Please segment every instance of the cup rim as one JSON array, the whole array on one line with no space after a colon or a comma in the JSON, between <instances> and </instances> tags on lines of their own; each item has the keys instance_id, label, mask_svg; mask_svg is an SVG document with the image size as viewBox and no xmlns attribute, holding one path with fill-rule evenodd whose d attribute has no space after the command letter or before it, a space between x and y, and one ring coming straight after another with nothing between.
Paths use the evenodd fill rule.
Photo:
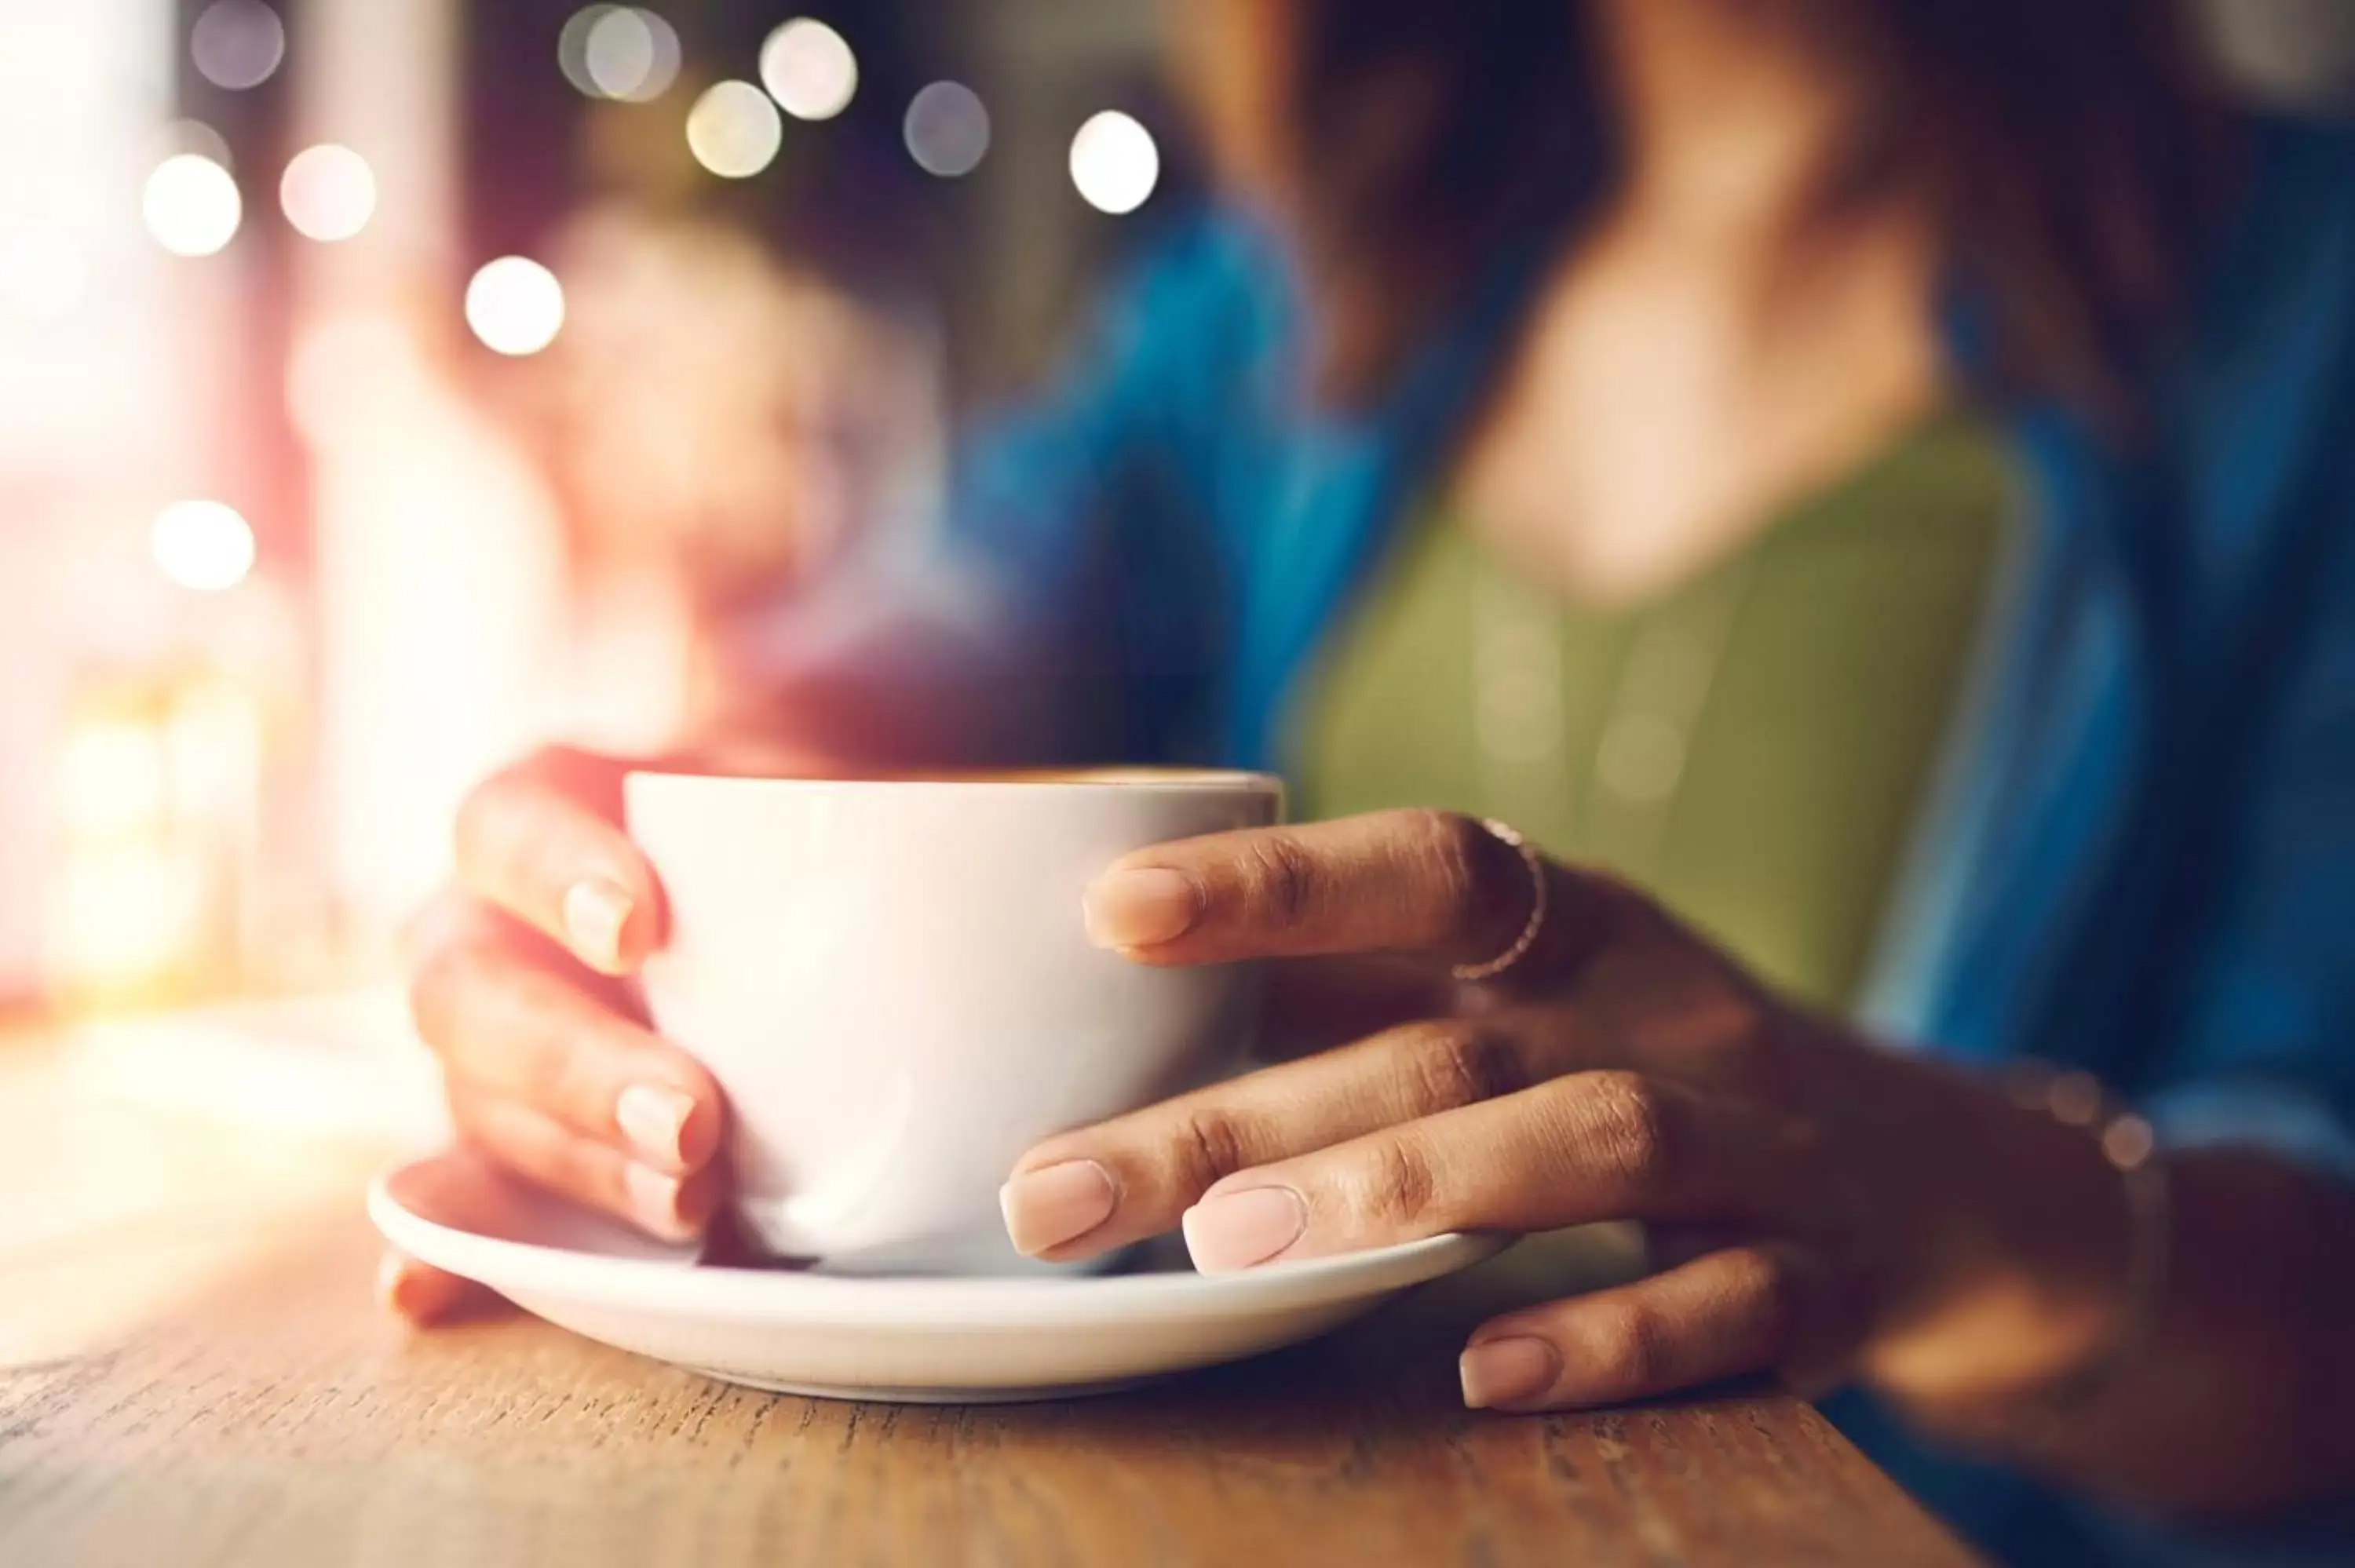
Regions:
<instances>
[{"instance_id":1,"label":"cup rim","mask_svg":"<svg viewBox=\"0 0 2355 1568\"><path fill-rule=\"evenodd\" d=\"M897 776L818 778L696 773L666 768L633 768L624 773L624 789L640 782L809 792L846 789L912 793L947 791L1039 792L1069 791L1142 793L1205 791L1283 795L1285 784L1278 775L1252 769L1114 765L1099 768L915 771Z\"/></svg>"}]
</instances>

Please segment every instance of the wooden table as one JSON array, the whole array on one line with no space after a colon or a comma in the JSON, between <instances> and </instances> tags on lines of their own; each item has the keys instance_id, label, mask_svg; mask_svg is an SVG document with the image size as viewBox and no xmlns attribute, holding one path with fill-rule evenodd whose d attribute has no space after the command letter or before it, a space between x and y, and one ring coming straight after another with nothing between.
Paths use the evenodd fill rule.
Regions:
<instances>
[{"instance_id":1,"label":"wooden table","mask_svg":"<svg viewBox=\"0 0 2355 1568\"><path fill-rule=\"evenodd\" d=\"M1419 1292L1326 1341L1125 1395L1030 1407L922 1408L832 1403L742 1390L595 1345L513 1313L411 1335L372 1308L375 1244L357 1204L370 1151L236 1136L105 1103L46 1052L0 1039L0 1561L16 1568L258 1564L1208 1563L1967 1564L1973 1558L1800 1401L1764 1388L1596 1414L1527 1417L1466 1414L1453 1389L1454 1350L1480 1314L1542 1287L1526 1252Z\"/></svg>"}]
</instances>

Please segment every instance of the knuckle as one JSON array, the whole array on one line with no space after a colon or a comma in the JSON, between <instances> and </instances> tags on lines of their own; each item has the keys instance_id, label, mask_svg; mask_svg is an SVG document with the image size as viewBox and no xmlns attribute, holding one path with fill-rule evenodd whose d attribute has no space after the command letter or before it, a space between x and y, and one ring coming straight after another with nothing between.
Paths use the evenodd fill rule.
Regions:
<instances>
[{"instance_id":1,"label":"knuckle","mask_svg":"<svg viewBox=\"0 0 2355 1568\"><path fill-rule=\"evenodd\" d=\"M454 886L445 886L400 927L396 934L397 949L408 969L414 970L441 950L466 938L473 924L470 902L462 891Z\"/></svg>"},{"instance_id":2,"label":"knuckle","mask_svg":"<svg viewBox=\"0 0 2355 1568\"><path fill-rule=\"evenodd\" d=\"M626 1192L621 1181L622 1161L597 1144L570 1135L543 1113L454 1084L447 1095L453 1128L464 1142L482 1151L498 1165L537 1186L627 1217Z\"/></svg>"},{"instance_id":3,"label":"knuckle","mask_svg":"<svg viewBox=\"0 0 2355 1568\"><path fill-rule=\"evenodd\" d=\"M1638 1301L1595 1302L1589 1309L1582 1352L1598 1381L1608 1387L1626 1393L1663 1386L1673 1370L1669 1329L1657 1309Z\"/></svg>"},{"instance_id":4,"label":"knuckle","mask_svg":"<svg viewBox=\"0 0 2355 1568\"><path fill-rule=\"evenodd\" d=\"M509 775L499 773L470 788L459 804L453 821L454 842L462 873L469 863L478 860L499 834L512 782Z\"/></svg>"},{"instance_id":5,"label":"knuckle","mask_svg":"<svg viewBox=\"0 0 2355 1568\"><path fill-rule=\"evenodd\" d=\"M1225 1176L1244 1168L1244 1139L1233 1115L1217 1107L1202 1107L1190 1111L1179 1123L1176 1143L1184 1181L1198 1191L1205 1189Z\"/></svg>"},{"instance_id":6,"label":"knuckle","mask_svg":"<svg viewBox=\"0 0 2355 1568\"><path fill-rule=\"evenodd\" d=\"M1280 929L1302 925L1315 910L1318 879L1311 854L1289 835L1280 832L1258 836L1251 842L1241 867L1246 899L1261 919Z\"/></svg>"},{"instance_id":7,"label":"knuckle","mask_svg":"<svg viewBox=\"0 0 2355 1568\"><path fill-rule=\"evenodd\" d=\"M444 1098L453 1131L463 1144L484 1154L501 1168L537 1179L538 1147L523 1135L514 1114L501 1107L496 1099L465 1082L452 1080L444 1086Z\"/></svg>"},{"instance_id":8,"label":"knuckle","mask_svg":"<svg viewBox=\"0 0 2355 1568\"><path fill-rule=\"evenodd\" d=\"M525 885L529 884L548 834L519 784L504 774L477 786L460 805L456 821L454 869L457 882L464 891L488 904L520 915L526 913Z\"/></svg>"},{"instance_id":9,"label":"knuckle","mask_svg":"<svg viewBox=\"0 0 2355 1568\"><path fill-rule=\"evenodd\" d=\"M1676 1107L1672 1096L1657 1080L1632 1072L1611 1071L1593 1074L1585 1087L1591 1133L1604 1164L1641 1192L1657 1193L1674 1189L1683 1173L1684 1152L1677 1130Z\"/></svg>"},{"instance_id":10,"label":"knuckle","mask_svg":"<svg viewBox=\"0 0 2355 1568\"><path fill-rule=\"evenodd\" d=\"M1423 1148L1411 1137L1396 1136L1376 1140L1352 1184L1348 1198L1360 1219L1383 1231L1410 1229L1430 1219L1435 1211L1438 1188L1433 1163Z\"/></svg>"},{"instance_id":11,"label":"knuckle","mask_svg":"<svg viewBox=\"0 0 2355 1568\"><path fill-rule=\"evenodd\" d=\"M628 1162L610 1149L586 1139L559 1136L551 1141L542 1157L543 1183L596 1204L643 1226L626 1176Z\"/></svg>"},{"instance_id":12,"label":"knuckle","mask_svg":"<svg viewBox=\"0 0 2355 1568\"><path fill-rule=\"evenodd\" d=\"M609 1137L617 1132L613 1115L615 1097L588 1054L559 1040L548 1053L538 1080L544 1095L538 1107L581 1131Z\"/></svg>"},{"instance_id":13,"label":"knuckle","mask_svg":"<svg viewBox=\"0 0 2355 1568\"><path fill-rule=\"evenodd\" d=\"M1528 1075L1517 1052L1507 1039L1470 1022L1451 1021L1413 1032L1404 1054L1410 1102L1427 1114L1461 1107L1509 1095L1527 1086Z\"/></svg>"},{"instance_id":14,"label":"knuckle","mask_svg":"<svg viewBox=\"0 0 2355 1568\"><path fill-rule=\"evenodd\" d=\"M1433 809L1415 809L1401 813L1404 836L1425 870L1438 916L1447 932L1465 931L1478 921L1483 910L1482 860L1493 839L1486 828L1465 814Z\"/></svg>"},{"instance_id":15,"label":"knuckle","mask_svg":"<svg viewBox=\"0 0 2355 1568\"><path fill-rule=\"evenodd\" d=\"M593 754L576 747L560 744L549 744L534 747L502 770L498 777L509 779L555 779L580 769L593 760Z\"/></svg>"},{"instance_id":16,"label":"knuckle","mask_svg":"<svg viewBox=\"0 0 2355 1568\"><path fill-rule=\"evenodd\" d=\"M524 1059L517 1065L521 1091L526 1099L538 1108L588 1130L610 1130L613 1097L600 1053L582 1038L581 1022L566 1009L554 1005L555 996L536 986L528 996L518 998L529 1022L517 1032Z\"/></svg>"},{"instance_id":17,"label":"knuckle","mask_svg":"<svg viewBox=\"0 0 2355 1568\"><path fill-rule=\"evenodd\" d=\"M426 954L413 971L409 989L409 1005L415 1031L428 1047L439 1053L450 1048L456 1038L477 969L472 954L464 945L451 944Z\"/></svg>"},{"instance_id":18,"label":"knuckle","mask_svg":"<svg viewBox=\"0 0 2355 1568\"><path fill-rule=\"evenodd\" d=\"M463 1143L495 1155L499 1154L495 1128L486 1128L476 1098L456 1082L444 1082L443 1097L453 1131Z\"/></svg>"},{"instance_id":19,"label":"knuckle","mask_svg":"<svg viewBox=\"0 0 2355 1568\"><path fill-rule=\"evenodd\" d=\"M1805 1289L1800 1272L1782 1252L1752 1247L1742 1253L1738 1290L1753 1303L1758 1335L1775 1356L1795 1340L1804 1308Z\"/></svg>"}]
</instances>

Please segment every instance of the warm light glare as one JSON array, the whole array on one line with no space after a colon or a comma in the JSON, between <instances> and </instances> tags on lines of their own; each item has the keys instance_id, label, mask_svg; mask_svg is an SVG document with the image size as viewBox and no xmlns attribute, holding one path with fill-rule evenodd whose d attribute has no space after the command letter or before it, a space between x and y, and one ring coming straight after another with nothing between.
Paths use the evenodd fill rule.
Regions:
<instances>
[{"instance_id":1,"label":"warm light glare","mask_svg":"<svg viewBox=\"0 0 2355 1568\"><path fill-rule=\"evenodd\" d=\"M359 234L373 216L377 201L376 179L367 161L350 148L327 143L304 150L289 162L281 183L280 196L285 216L295 229L307 238L323 242L343 241Z\"/></svg>"},{"instance_id":2,"label":"warm light glare","mask_svg":"<svg viewBox=\"0 0 2355 1568\"><path fill-rule=\"evenodd\" d=\"M241 198L232 176L218 163L199 154L182 154L165 159L149 176L143 197L143 215L152 235L168 252L186 257L209 256L221 250L236 233L241 219Z\"/></svg>"},{"instance_id":3,"label":"warm light glare","mask_svg":"<svg viewBox=\"0 0 2355 1568\"><path fill-rule=\"evenodd\" d=\"M247 577L254 563L257 545L250 526L238 512L222 503L208 500L186 500L171 503L156 516L149 538L154 559L166 577L180 586L198 592L218 592L236 586Z\"/></svg>"},{"instance_id":4,"label":"warm light glare","mask_svg":"<svg viewBox=\"0 0 2355 1568\"><path fill-rule=\"evenodd\" d=\"M856 58L843 36L824 23L806 16L787 21L770 34L761 51L759 67L762 82L783 109L804 121L824 121L840 114L853 98L858 79Z\"/></svg>"},{"instance_id":5,"label":"warm light glare","mask_svg":"<svg viewBox=\"0 0 2355 1568\"><path fill-rule=\"evenodd\" d=\"M175 691L163 730L173 814L183 821L234 820L257 803L258 773L266 747L261 694L232 678L191 681Z\"/></svg>"},{"instance_id":6,"label":"warm light glare","mask_svg":"<svg viewBox=\"0 0 2355 1568\"><path fill-rule=\"evenodd\" d=\"M1090 205L1108 214L1119 215L1134 211L1150 196L1159 176L1160 158L1152 135L1133 116L1108 110L1091 117L1073 138L1070 157L1071 176L1079 192Z\"/></svg>"},{"instance_id":7,"label":"warm light glare","mask_svg":"<svg viewBox=\"0 0 2355 1568\"><path fill-rule=\"evenodd\" d=\"M380 313L337 313L308 324L296 334L287 357L285 394L288 412L299 434L321 449L347 448L395 424L421 371L410 334L399 320Z\"/></svg>"},{"instance_id":8,"label":"warm light glare","mask_svg":"<svg viewBox=\"0 0 2355 1568\"><path fill-rule=\"evenodd\" d=\"M199 74L215 86L232 90L249 90L267 80L277 69L285 53L285 31L277 13L260 0L217 0L198 16L190 37L191 58Z\"/></svg>"},{"instance_id":9,"label":"warm light glare","mask_svg":"<svg viewBox=\"0 0 2355 1568\"><path fill-rule=\"evenodd\" d=\"M557 277L544 265L518 255L494 260L475 272L465 292L464 312L469 325L480 342L499 354L524 356L539 352L552 342L562 326L565 312L564 293Z\"/></svg>"},{"instance_id":10,"label":"warm light glare","mask_svg":"<svg viewBox=\"0 0 2355 1568\"><path fill-rule=\"evenodd\" d=\"M186 958L202 938L203 882L200 869L186 852L145 839L97 846L71 861L59 872L51 962L60 978L78 988L129 991L155 983Z\"/></svg>"},{"instance_id":11,"label":"warm light glare","mask_svg":"<svg viewBox=\"0 0 2355 1568\"><path fill-rule=\"evenodd\" d=\"M72 235L56 225L37 224L19 228L0 238L0 302L22 315L36 321L57 321L70 315L81 304L87 287L87 270L82 249Z\"/></svg>"},{"instance_id":12,"label":"warm light glare","mask_svg":"<svg viewBox=\"0 0 2355 1568\"><path fill-rule=\"evenodd\" d=\"M942 177L958 177L971 172L985 157L990 142L990 120L985 105L972 90L958 82L943 80L926 85L912 97L904 119L903 136L911 157L927 172Z\"/></svg>"},{"instance_id":13,"label":"warm light glare","mask_svg":"<svg viewBox=\"0 0 2355 1568\"><path fill-rule=\"evenodd\" d=\"M774 158L782 143L782 122L777 108L765 92L747 81L730 79L716 83L698 98L687 116L686 133L692 154L709 172L725 178L747 178L762 171Z\"/></svg>"},{"instance_id":14,"label":"warm light glare","mask_svg":"<svg viewBox=\"0 0 2355 1568\"><path fill-rule=\"evenodd\" d=\"M122 837L153 830L165 814L168 795L166 765L162 736L152 726L123 720L109 720L86 724L72 734L57 755L58 807L63 824L84 839Z\"/></svg>"},{"instance_id":15,"label":"warm light glare","mask_svg":"<svg viewBox=\"0 0 2355 1568\"><path fill-rule=\"evenodd\" d=\"M623 101L644 102L659 97L677 78L682 55L677 32L664 17L643 8L618 6L602 11L589 26L581 43L581 72L596 94Z\"/></svg>"}]
</instances>

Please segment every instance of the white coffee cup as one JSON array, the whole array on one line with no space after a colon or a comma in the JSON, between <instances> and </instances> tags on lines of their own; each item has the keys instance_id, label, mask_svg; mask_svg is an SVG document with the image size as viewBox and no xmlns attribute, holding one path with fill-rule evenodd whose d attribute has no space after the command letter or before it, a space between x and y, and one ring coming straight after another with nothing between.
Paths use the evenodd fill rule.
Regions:
<instances>
[{"instance_id":1,"label":"white coffee cup","mask_svg":"<svg viewBox=\"0 0 2355 1568\"><path fill-rule=\"evenodd\" d=\"M655 1025L708 1065L728 1097L738 1212L752 1237L773 1252L846 1272L1020 1272L1026 1266L1005 1235L996 1193L1019 1155L1034 1141L1213 1080L1234 1065L1255 1027L1256 979L1249 966L1153 969L1091 946L1084 934L1082 895L1090 882L1122 854L1156 842L1273 823L1282 815L1281 783L1239 771L1104 770L854 781L632 774L625 782L627 831L652 861L668 903L669 938L644 971Z\"/></svg>"}]
</instances>

